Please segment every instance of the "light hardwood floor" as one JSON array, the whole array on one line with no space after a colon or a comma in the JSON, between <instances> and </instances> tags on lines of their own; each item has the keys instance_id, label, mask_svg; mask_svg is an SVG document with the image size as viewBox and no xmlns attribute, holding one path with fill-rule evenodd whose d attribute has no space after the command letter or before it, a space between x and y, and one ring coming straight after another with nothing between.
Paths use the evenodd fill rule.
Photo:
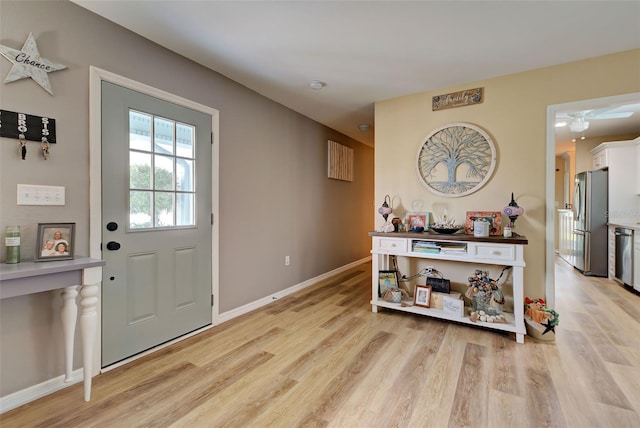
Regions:
<instances>
[{"instance_id":1,"label":"light hardwood floor","mask_svg":"<svg viewBox=\"0 0 640 428\"><path fill-rule=\"evenodd\" d=\"M640 297L607 279L582 277L562 260L556 260L556 298L560 321L555 343L536 342L527 337L523 346L516 343L512 335L391 311L370 312L370 264L363 265L165 349L94 378L91 402L83 403L81 383L1 415L0 426L7 427L315 427L640 427Z\"/></svg>"}]
</instances>

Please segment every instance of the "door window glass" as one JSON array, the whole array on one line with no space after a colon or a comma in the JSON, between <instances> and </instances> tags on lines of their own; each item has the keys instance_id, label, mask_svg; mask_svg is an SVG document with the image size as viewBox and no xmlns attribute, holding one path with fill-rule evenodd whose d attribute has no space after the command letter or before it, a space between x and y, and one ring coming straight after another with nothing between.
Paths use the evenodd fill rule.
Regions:
<instances>
[{"instance_id":1,"label":"door window glass","mask_svg":"<svg viewBox=\"0 0 640 428\"><path fill-rule=\"evenodd\" d=\"M131 110L129 114L129 229L145 229L195 226L195 150L195 128L191 125L137 111Z\"/></svg>"}]
</instances>

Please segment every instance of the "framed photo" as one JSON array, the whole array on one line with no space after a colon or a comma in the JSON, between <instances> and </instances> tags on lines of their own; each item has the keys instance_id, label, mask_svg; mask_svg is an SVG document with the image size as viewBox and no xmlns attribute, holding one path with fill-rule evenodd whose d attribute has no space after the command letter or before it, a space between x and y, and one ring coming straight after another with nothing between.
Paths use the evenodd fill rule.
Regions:
<instances>
[{"instance_id":1,"label":"framed photo","mask_svg":"<svg viewBox=\"0 0 640 428\"><path fill-rule=\"evenodd\" d=\"M430 304L432 287L427 285L416 285L414 295L414 305L423 307L428 308L430 307Z\"/></svg>"},{"instance_id":2,"label":"framed photo","mask_svg":"<svg viewBox=\"0 0 640 428\"><path fill-rule=\"evenodd\" d=\"M408 212L406 215L406 219L405 223L410 231L415 227L423 227L426 231L429 226L429 212Z\"/></svg>"},{"instance_id":3,"label":"framed photo","mask_svg":"<svg viewBox=\"0 0 640 428\"><path fill-rule=\"evenodd\" d=\"M75 247L74 241L75 237L75 223L38 223L36 254L34 261L43 261L66 260L73 259Z\"/></svg>"},{"instance_id":4,"label":"framed photo","mask_svg":"<svg viewBox=\"0 0 640 428\"><path fill-rule=\"evenodd\" d=\"M502 235L502 228L501 224L502 220L502 213L499 211L475 211L473 212L467 212L466 215L465 234L474 234L474 221L479 220L484 220L490 223L489 230L489 235Z\"/></svg>"},{"instance_id":5,"label":"framed photo","mask_svg":"<svg viewBox=\"0 0 640 428\"><path fill-rule=\"evenodd\" d=\"M398 274L396 270L379 270L379 297L383 295L385 291L391 288L398 288L399 286L398 278Z\"/></svg>"}]
</instances>

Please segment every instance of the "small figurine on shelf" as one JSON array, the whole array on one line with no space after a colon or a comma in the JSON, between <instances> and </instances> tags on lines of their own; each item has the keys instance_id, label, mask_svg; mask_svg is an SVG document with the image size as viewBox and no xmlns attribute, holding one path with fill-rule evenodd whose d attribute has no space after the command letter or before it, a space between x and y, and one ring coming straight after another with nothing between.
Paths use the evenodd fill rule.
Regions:
<instances>
[{"instance_id":1,"label":"small figurine on shelf","mask_svg":"<svg viewBox=\"0 0 640 428\"><path fill-rule=\"evenodd\" d=\"M392 223L394 227L394 232L403 232L404 230L404 226L401 219L399 217L395 217L392 219Z\"/></svg>"},{"instance_id":2,"label":"small figurine on shelf","mask_svg":"<svg viewBox=\"0 0 640 428\"><path fill-rule=\"evenodd\" d=\"M438 228L446 229L449 228L457 228L459 227L455 225L455 218L448 216L447 210L445 208L442 216L435 216L434 226Z\"/></svg>"}]
</instances>

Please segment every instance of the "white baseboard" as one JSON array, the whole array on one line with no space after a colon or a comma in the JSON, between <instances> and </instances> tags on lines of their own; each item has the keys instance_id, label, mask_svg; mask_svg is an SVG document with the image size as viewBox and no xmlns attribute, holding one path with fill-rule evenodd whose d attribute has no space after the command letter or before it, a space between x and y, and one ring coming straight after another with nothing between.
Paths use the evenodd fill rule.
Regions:
<instances>
[{"instance_id":1,"label":"white baseboard","mask_svg":"<svg viewBox=\"0 0 640 428\"><path fill-rule=\"evenodd\" d=\"M0 398L0 414L42 397L77 383L83 381L83 369L81 368L73 372L72 382L64 383L64 375L57 377ZM295 292L308 287L320 281L345 271L361 264L371 261L371 256L359 260L351 263L300 283L279 292L221 314L219 314L216 325L225 322L266 305ZM198 333L213 326L209 326L176 339L175 340L119 363L102 369L102 372L110 370L140 357ZM83 400L83 393L80 391L78 400Z\"/></svg>"},{"instance_id":2,"label":"white baseboard","mask_svg":"<svg viewBox=\"0 0 640 428\"><path fill-rule=\"evenodd\" d=\"M371 261L371 256L369 256L360 260L353 262L300 283L281 291L229 311L219 314L218 320L218 324L225 322L264 306L286 296L310 286L320 281L328 278L361 264Z\"/></svg>"},{"instance_id":3,"label":"white baseboard","mask_svg":"<svg viewBox=\"0 0 640 428\"><path fill-rule=\"evenodd\" d=\"M65 376L63 375L32 386L6 396L0 397L0 414L5 412L67 387L83 381L83 369L81 368L72 372L72 379L69 383L64 381ZM78 399L80 402L84 399L83 390L79 390L78 395Z\"/></svg>"}]
</instances>

